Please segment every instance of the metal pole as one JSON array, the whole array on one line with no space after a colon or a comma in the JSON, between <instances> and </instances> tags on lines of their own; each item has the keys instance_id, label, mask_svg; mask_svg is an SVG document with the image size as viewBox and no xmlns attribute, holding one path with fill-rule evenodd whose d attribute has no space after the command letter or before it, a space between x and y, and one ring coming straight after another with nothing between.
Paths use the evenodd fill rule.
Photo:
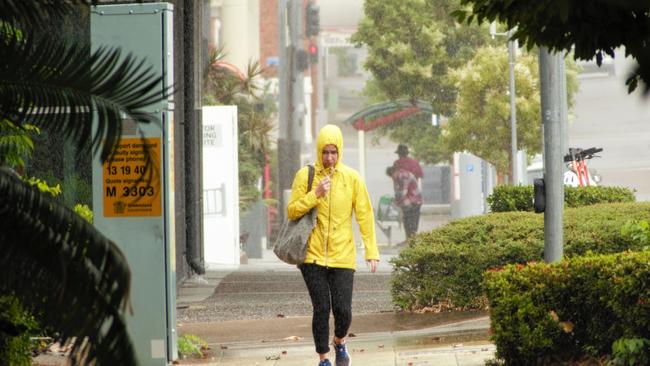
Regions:
<instances>
[{"instance_id":1,"label":"metal pole","mask_svg":"<svg viewBox=\"0 0 650 366\"><path fill-rule=\"evenodd\" d=\"M517 137L516 104L515 75L514 71L515 65L515 53L517 46L517 40L511 40L508 42L509 58L509 87L510 101L511 123L511 160L512 182L513 185L518 185L520 181L518 171Z\"/></svg>"},{"instance_id":2,"label":"metal pole","mask_svg":"<svg viewBox=\"0 0 650 366\"><path fill-rule=\"evenodd\" d=\"M201 53L200 21L202 18L203 2L193 2L185 1L183 8L183 55L184 75L183 82L184 86L183 91L184 108L183 112L183 125L185 164L181 165L184 169L184 177L186 226L184 231L186 235L186 241L187 259L190 266L197 274L201 275L205 273L203 238L203 219L202 154L202 142L201 81L203 75Z\"/></svg>"},{"instance_id":3,"label":"metal pole","mask_svg":"<svg viewBox=\"0 0 650 366\"><path fill-rule=\"evenodd\" d=\"M547 48L543 47L540 50L539 63L540 73L542 118L544 130L544 151L546 206L544 213L544 235L545 239L544 254L544 260L548 263L561 260L563 255L563 223L564 189L562 175L561 126L562 119L561 114L562 104L561 97L566 98L566 94L562 95L561 81L563 77L561 65L564 61L561 53L550 54Z\"/></svg>"},{"instance_id":4,"label":"metal pole","mask_svg":"<svg viewBox=\"0 0 650 366\"><path fill-rule=\"evenodd\" d=\"M566 69L564 60L565 56L564 52L561 53L562 59L560 65L561 73L562 77L560 78L561 86L561 92L560 96L561 102L561 153L565 155L568 151L568 107L567 94L566 73ZM562 169L564 170L564 166Z\"/></svg>"},{"instance_id":5,"label":"metal pole","mask_svg":"<svg viewBox=\"0 0 650 366\"><path fill-rule=\"evenodd\" d=\"M278 149L278 183L279 217L281 223L284 220L286 215L286 201L284 191L290 189L293 177L289 162L292 154L291 150L292 130L290 100L291 102L291 82L290 82L292 62L290 48L286 43L291 40L286 36L291 30L288 23L288 0L279 0L278 4L279 56L279 124Z\"/></svg>"},{"instance_id":6,"label":"metal pole","mask_svg":"<svg viewBox=\"0 0 650 366\"><path fill-rule=\"evenodd\" d=\"M301 3L296 0L279 0L278 4L279 32L279 100L280 104L279 109L278 167L278 179L280 207L280 220L284 220L286 203L284 191L291 189L293 178L300 165L300 138L300 128L302 121L296 108L305 103L297 103L297 95L302 96L303 84L302 73L298 73L295 59L296 51L302 36L300 15Z\"/></svg>"},{"instance_id":7,"label":"metal pole","mask_svg":"<svg viewBox=\"0 0 650 366\"><path fill-rule=\"evenodd\" d=\"M292 131L292 140L296 140L298 151L296 158L296 171L300 163L301 144L304 139L304 118L306 110L304 99L304 76L303 71L299 70L296 60L297 50L303 49L304 35L303 8L303 1L294 0L290 0L290 17L289 21L291 26L290 32L291 42L293 53L291 75L292 88L291 101L292 107L291 111Z\"/></svg>"}]
</instances>

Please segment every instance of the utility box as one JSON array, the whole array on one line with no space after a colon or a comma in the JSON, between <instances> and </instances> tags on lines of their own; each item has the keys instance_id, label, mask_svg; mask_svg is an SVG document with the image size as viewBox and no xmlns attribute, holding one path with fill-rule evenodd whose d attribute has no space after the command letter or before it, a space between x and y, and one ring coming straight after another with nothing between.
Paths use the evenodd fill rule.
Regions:
<instances>
[{"instance_id":1,"label":"utility box","mask_svg":"<svg viewBox=\"0 0 650 366\"><path fill-rule=\"evenodd\" d=\"M177 357L175 301L175 249L173 145L173 101L171 95L168 100L142 108L147 112L157 116L161 124L138 125L126 118L123 122L123 131L114 161L103 163L96 156L93 161L93 202L94 224L103 234L115 242L126 256L132 273L131 300L133 315L126 315L127 327L140 365L167 365ZM93 52L101 47L121 48L123 58L130 54L152 68L154 73L166 76L160 84L161 93L172 85L172 33L173 5L166 3L143 3L139 4L101 5L91 7L91 43ZM146 163L142 153L144 145L151 154L153 163L146 169L154 173L150 179L139 180Z\"/></svg>"}]
</instances>

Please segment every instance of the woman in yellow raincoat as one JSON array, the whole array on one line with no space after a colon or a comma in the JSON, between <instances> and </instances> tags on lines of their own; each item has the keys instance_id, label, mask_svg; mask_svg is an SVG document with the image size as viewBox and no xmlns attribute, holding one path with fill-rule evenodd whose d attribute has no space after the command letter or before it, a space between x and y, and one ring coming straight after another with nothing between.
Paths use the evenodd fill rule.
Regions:
<instances>
[{"instance_id":1,"label":"woman in yellow raincoat","mask_svg":"<svg viewBox=\"0 0 650 366\"><path fill-rule=\"evenodd\" d=\"M308 242L306 259L299 267L309 291L313 307L312 330L316 347L320 360L319 366L332 366L327 357L328 352L330 300L335 322L335 328L333 341L336 354L336 366L350 366L350 357L345 342L352 316L351 305L354 272L356 268L356 249L352 228L352 216L353 210L360 230L365 249L365 258L372 272L376 271L379 258L375 235L373 210L366 186L358 172L342 164L343 139L341 131L336 125L326 125L320 130L317 140L317 159L312 190L307 193L308 179L308 168L304 167L297 172L293 182L291 198L288 204L288 219L296 220L313 208L317 207L317 222Z\"/></svg>"}]
</instances>

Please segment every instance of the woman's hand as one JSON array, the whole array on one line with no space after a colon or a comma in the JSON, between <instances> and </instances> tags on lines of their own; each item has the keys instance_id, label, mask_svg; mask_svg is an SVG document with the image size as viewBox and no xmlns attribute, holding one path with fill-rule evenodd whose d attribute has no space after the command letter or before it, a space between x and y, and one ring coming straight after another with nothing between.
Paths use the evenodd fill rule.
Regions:
<instances>
[{"instance_id":1,"label":"woman's hand","mask_svg":"<svg viewBox=\"0 0 650 366\"><path fill-rule=\"evenodd\" d=\"M331 181L330 180L330 176L328 175L320 181L320 182L316 188L315 193L318 198L324 197L330 188Z\"/></svg>"},{"instance_id":2,"label":"woman's hand","mask_svg":"<svg viewBox=\"0 0 650 366\"><path fill-rule=\"evenodd\" d=\"M369 260L366 260L366 262L370 267L371 273L375 273L376 272L379 260L373 259Z\"/></svg>"}]
</instances>

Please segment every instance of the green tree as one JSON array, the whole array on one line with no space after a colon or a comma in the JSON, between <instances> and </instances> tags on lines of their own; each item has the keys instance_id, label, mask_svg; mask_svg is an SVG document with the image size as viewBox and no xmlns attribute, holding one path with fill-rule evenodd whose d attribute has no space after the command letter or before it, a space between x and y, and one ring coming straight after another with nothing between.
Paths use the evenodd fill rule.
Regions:
<instances>
[{"instance_id":1,"label":"green tree","mask_svg":"<svg viewBox=\"0 0 650 366\"><path fill-rule=\"evenodd\" d=\"M479 49L473 59L465 65L450 72L451 77L459 91L456 103L456 113L444 128L442 141L448 153L456 151L467 151L493 164L499 173L507 173L510 169L511 134L508 55L504 47L484 47ZM516 59L515 72L517 123L517 139L518 149L525 149L531 156L540 152L542 147L539 81L537 57L524 53ZM572 106L573 96L577 90L576 67L574 63L569 61L567 68L567 83L569 106Z\"/></svg>"},{"instance_id":2,"label":"green tree","mask_svg":"<svg viewBox=\"0 0 650 366\"><path fill-rule=\"evenodd\" d=\"M545 46L552 50L574 51L574 58L588 60L595 57L600 65L604 53L614 57L614 49L624 47L626 55L633 57L639 65L626 81L629 91L633 91L641 80L645 85L644 92L650 91L650 44L647 39L650 35L650 2L639 0L599 0L587 1L541 0L536 1L518 0L503 1L499 0L461 0L462 4L470 8L456 11L454 15L461 22L471 24L476 20L479 24L485 21L498 21L506 24L510 28L518 27L514 37L529 48L536 46Z\"/></svg>"},{"instance_id":3,"label":"green tree","mask_svg":"<svg viewBox=\"0 0 650 366\"><path fill-rule=\"evenodd\" d=\"M57 339L63 343L76 339L71 350L71 364L135 365L134 351L122 315L129 307L130 271L125 258L118 247L77 214L20 179L6 165L0 169L0 295L17 298L24 308L35 316L40 325L57 332ZM46 131L60 131L81 148L90 143L104 161L111 155L121 135L121 121L125 116L139 123L155 123L155 117L143 111L145 107L166 97L161 91L162 77L145 68L131 56L121 56L119 50L102 49L91 54L89 45L80 43L79 39L52 31L48 26L60 19L90 12L86 0L39 1L35 0L0 0L0 120L7 120L16 128L28 131L28 123ZM16 145L0 138L0 161L7 163L9 157L17 153ZM7 319L0 316L0 338L12 338L18 330L7 327ZM93 118L98 128L93 129Z\"/></svg>"},{"instance_id":4,"label":"green tree","mask_svg":"<svg viewBox=\"0 0 650 366\"><path fill-rule=\"evenodd\" d=\"M365 92L372 102L383 102L389 100L407 99L412 101L421 100L431 104L435 113L441 116L450 116L454 114L457 89L454 83L449 77L448 70L461 66L471 58L477 47L490 42L488 29L477 26L460 26L449 14L459 8L459 0L365 0L364 16L351 40L358 46L366 45L369 53L364 66L374 75L366 87ZM395 138L400 135L398 142L404 142L411 145L414 155L424 160L432 162L441 158L438 154L434 156L428 156L432 151L423 152L426 146L436 145L438 135L433 127L425 133L412 134L412 126L407 123L389 125L380 129L378 133ZM431 125L431 121L421 117L413 119L424 125ZM392 134L391 130L399 130Z\"/></svg>"}]
</instances>

